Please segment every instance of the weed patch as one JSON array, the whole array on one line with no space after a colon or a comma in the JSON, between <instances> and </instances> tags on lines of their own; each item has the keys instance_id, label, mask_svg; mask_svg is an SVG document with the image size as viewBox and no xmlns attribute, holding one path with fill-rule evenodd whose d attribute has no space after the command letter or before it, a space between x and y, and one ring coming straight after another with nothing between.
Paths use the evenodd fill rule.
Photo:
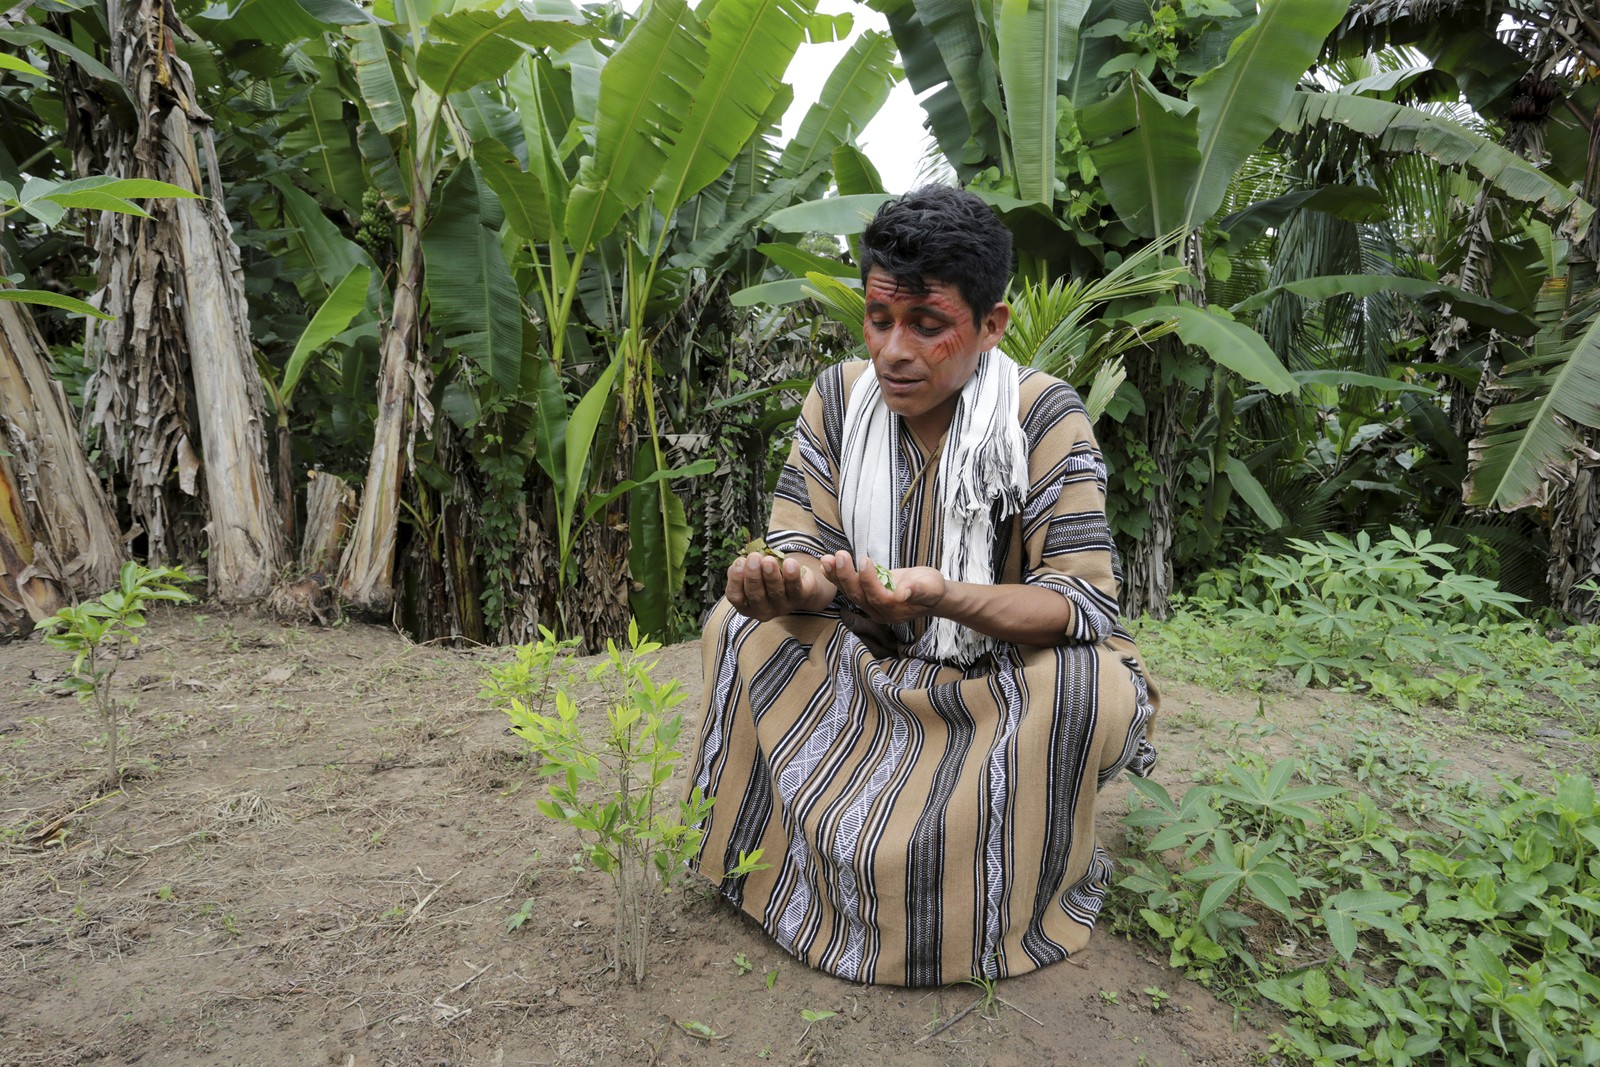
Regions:
<instances>
[{"instance_id":1,"label":"weed patch","mask_svg":"<svg viewBox=\"0 0 1600 1067\"><path fill-rule=\"evenodd\" d=\"M1118 884L1136 928L1166 946L1172 967L1239 1000L1263 995L1289 1014L1279 1050L1304 1063L1503 1065L1600 1063L1600 808L1592 782L1580 776L1559 777L1548 791L1505 780L1494 793L1470 783L1442 784L1435 764L1410 758L1382 759L1383 735L1359 737L1353 758L1322 748L1297 761L1244 756L1176 799L1154 781L1136 781L1140 801L1127 820L1143 855L1130 861Z\"/></svg>"},{"instance_id":2,"label":"weed patch","mask_svg":"<svg viewBox=\"0 0 1600 1067\"><path fill-rule=\"evenodd\" d=\"M1224 690L1242 687L1256 692L1273 686L1278 677L1292 678L1296 685L1359 693L1408 713L1431 706L1455 709L1472 727L1515 738L1527 737L1553 718L1591 735L1600 729L1600 625L1550 629L1518 613L1522 602L1486 579L1456 572L1450 561L1456 548L1397 530L1378 543L1363 533L1352 540L1330 533L1322 543L1291 540L1299 555L1250 555L1236 567L1207 574L1192 596L1177 598L1173 617L1158 626L1146 626L1139 636L1151 660L1200 685Z\"/></svg>"}]
</instances>

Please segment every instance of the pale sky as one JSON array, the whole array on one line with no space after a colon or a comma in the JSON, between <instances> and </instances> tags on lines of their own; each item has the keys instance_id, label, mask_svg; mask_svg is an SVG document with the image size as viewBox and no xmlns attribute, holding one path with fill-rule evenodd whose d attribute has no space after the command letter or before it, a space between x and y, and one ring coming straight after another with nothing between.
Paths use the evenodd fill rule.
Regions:
<instances>
[{"instance_id":1,"label":"pale sky","mask_svg":"<svg viewBox=\"0 0 1600 1067\"><path fill-rule=\"evenodd\" d=\"M913 187L926 152L927 135L923 128L924 114L907 82L901 81L892 91L888 100L857 140L879 171L887 192L900 193ZM787 75L796 97L781 126L784 138L793 136L810 105L818 98L827 75L848 48L849 40L823 45L803 44ZM817 10L831 14L849 11L854 16L854 34L870 28L887 32L887 21L882 14L846 0L821 0Z\"/></svg>"}]
</instances>

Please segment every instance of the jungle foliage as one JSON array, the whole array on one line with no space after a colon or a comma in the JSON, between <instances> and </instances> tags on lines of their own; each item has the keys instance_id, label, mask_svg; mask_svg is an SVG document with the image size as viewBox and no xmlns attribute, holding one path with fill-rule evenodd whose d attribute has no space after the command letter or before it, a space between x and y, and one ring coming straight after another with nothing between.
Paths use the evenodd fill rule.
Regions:
<instances>
[{"instance_id":1,"label":"jungle foliage","mask_svg":"<svg viewBox=\"0 0 1600 1067\"><path fill-rule=\"evenodd\" d=\"M637 8L464 0L32 0L0 17L0 188L12 210L3 241L19 289L8 290L0 466L6 618L44 615L134 554L158 564L201 565L222 597L257 597L261 578L232 560L285 560L299 541L307 611L324 615L327 600L394 618L420 637L531 642L544 624L598 647L637 617L648 633L681 637L718 593L725 561L764 522L767 482L798 394L820 364L852 353L854 264L816 233L851 235L887 191L855 139L902 75L919 93L944 164L997 208L1019 236L1017 356L1070 379L1094 401L1112 469L1109 512L1127 564L1127 607L1159 615L1203 573L1333 534L1382 538L1391 525L1472 547L1463 570L1578 619L1594 619L1600 562L1600 326L1596 326L1598 31L1576 0L1520 4L1067 0L874 0L890 30L857 35L791 140L777 143L792 62L853 27L804 0L662 0ZM353 487L354 503L310 507L307 474ZM110 486L109 499L49 487L66 470ZM46 448L75 420L89 444L81 455ZM113 321L84 324L82 299Z\"/></svg>"}]
</instances>

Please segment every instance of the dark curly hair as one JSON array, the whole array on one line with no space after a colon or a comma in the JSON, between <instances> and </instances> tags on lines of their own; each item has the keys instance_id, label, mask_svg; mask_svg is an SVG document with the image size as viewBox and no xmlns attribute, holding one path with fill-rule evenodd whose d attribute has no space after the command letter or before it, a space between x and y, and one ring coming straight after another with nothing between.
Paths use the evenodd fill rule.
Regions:
<instances>
[{"instance_id":1,"label":"dark curly hair","mask_svg":"<svg viewBox=\"0 0 1600 1067\"><path fill-rule=\"evenodd\" d=\"M876 266L903 285L925 291L928 278L956 287L972 310L975 324L1003 299L1012 264L1013 237L986 202L968 191L941 185L926 185L882 204L862 235L861 275L864 284L872 268Z\"/></svg>"}]
</instances>

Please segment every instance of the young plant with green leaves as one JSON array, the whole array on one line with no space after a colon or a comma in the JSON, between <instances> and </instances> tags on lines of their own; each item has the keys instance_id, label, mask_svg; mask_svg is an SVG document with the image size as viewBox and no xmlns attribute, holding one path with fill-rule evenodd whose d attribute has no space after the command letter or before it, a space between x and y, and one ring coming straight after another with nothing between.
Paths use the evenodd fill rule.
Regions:
<instances>
[{"instance_id":1,"label":"young plant with green leaves","mask_svg":"<svg viewBox=\"0 0 1600 1067\"><path fill-rule=\"evenodd\" d=\"M713 803L696 792L688 800L677 800L670 777L680 758L681 716L671 710L685 698L676 680L660 683L652 676L658 662L649 658L662 646L641 636L636 623L630 626L626 649L609 641L605 657L585 673L588 683L598 683L608 697L604 727L589 725L573 697L568 675L574 664L571 654L548 633L539 644L520 650L513 664L492 668L483 695L497 703L538 762L537 774L549 777L548 799L537 802L542 813L575 829L585 839L587 861L610 877L616 895L611 957L616 977L629 972L636 983L644 979L652 921L661 894L682 877L703 836L698 828ZM555 715L542 712L550 676L555 676ZM743 859L730 876L754 870L760 851Z\"/></svg>"},{"instance_id":2,"label":"young plant with green leaves","mask_svg":"<svg viewBox=\"0 0 1600 1067\"><path fill-rule=\"evenodd\" d=\"M1172 965L1235 1000L1264 995L1289 1015L1278 1049L1292 1063L1519 1067L1600 1062L1600 948L1600 801L1586 776L1559 776L1545 789L1502 780L1495 791L1449 781L1421 742L1358 728L1341 715L1339 744L1306 746L1306 757L1269 766L1260 756L1246 756L1175 800L1156 782L1135 782L1141 800L1127 820L1140 855L1129 861L1117 889L1133 900L1134 927L1168 947Z\"/></svg>"},{"instance_id":3,"label":"young plant with green leaves","mask_svg":"<svg viewBox=\"0 0 1600 1067\"><path fill-rule=\"evenodd\" d=\"M68 681L84 705L95 708L105 732L107 765L106 786L111 789L121 781L122 773L119 756L120 706L112 691L113 680L125 649L138 645L140 630L146 625L145 612L150 603L193 601L193 597L180 587L194 580L178 566L149 568L131 561L123 565L117 587L95 599L65 608L35 625L49 645L73 653Z\"/></svg>"}]
</instances>

